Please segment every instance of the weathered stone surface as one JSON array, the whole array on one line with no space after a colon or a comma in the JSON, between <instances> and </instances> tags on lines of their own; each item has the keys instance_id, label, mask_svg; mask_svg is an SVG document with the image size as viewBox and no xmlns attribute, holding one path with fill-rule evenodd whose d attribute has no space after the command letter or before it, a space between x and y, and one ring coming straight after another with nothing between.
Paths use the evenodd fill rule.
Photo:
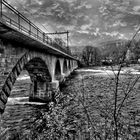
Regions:
<instances>
[{"instance_id":1,"label":"weathered stone surface","mask_svg":"<svg viewBox=\"0 0 140 140\"><path fill-rule=\"evenodd\" d=\"M16 66L13 71L16 78L18 77L18 72Z\"/></svg>"},{"instance_id":2,"label":"weathered stone surface","mask_svg":"<svg viewBox=\"0 0 140 140\"><path fill-rule=\"evenodd\" d=\"M17 64L16 67L18 75L20 74L21 70L21 68L19 64Z\"/></svg>"},{"instance_id":3,"label":"weathered stone surface","mask_svg":"<svg viewBox=\"0 0 140 140\"><path fill-rule=\"evenodd\" d=\"M5 103L6 103L8 98L3 90L0 92L0 99Z\"/></svg>"},{"instance_id":4,"label":"weathered stone surface","mask_svg":"<svg viewBox=\"0 0 140 140\"><path fill-rule=\"evenodd\" d=\"M23 69L25 64L24 59L23 57L20 62L20 68Z\"/></svg>"},{"instance_id":5,"label":"weathered stone surface","mask_svg":"<svg viewBox=\"0 0 140 140\"><path fill-rule=\"evenodd\" d=\"M8 77L6 83L7 81L7 84L11 90L12 88L12 82L10 77Z\"/></svg>"},{"instance_id":6,"label":"weathered stone surface","mask_svg":"<svg viewBox=\"0 0 140 140\"><path fill-rule=\"evenodd\" d=\"M16 81L16 77L14 73L15 72L11 72L10 76L12 84L13 83Z\"/></svg>"},{"instance_id":7,"label":"weathered stone surface","mask_svg":"<svg viewBox=\"0 0 140 140\"><path fill-rule=\"evenodd\" d=\"M56 80L54 81L50 83L49 82L49 86L50 86L52 90L56 90L59 86L59 81Z\"/></svg>"},{"instance_id":8,"label":"weathered stone surface","mask_svg":"<svg viewBox=\"0 0 140 140\"><path fill-rule=\"evenodd\" d=\"M32 88L31 97L41 98L42 99L47 100L52 98L52 92L58 89L59 87L59 82L63 80L65 78L65 74L68 70L69 72L69 67L67 66L69 61L73 61L71 57L67 57L62 53L59 54L56 50L53 50L49 48L47 49L50 49L51 53L46 53L49 52L46 48L46 52L43 51L38 49L34 49L34 47L35 43L32 47L29 46L33 44L31 44L26 42L27 47L14 40L15 41L13 44L12 40L7 40L7 35L5 39L6 40L1 40L3 45L2 50L1 48L0 63L0 68L1 66L0 73L0 89L1 87L0 94L0 110L4 110L5 106L3 105L6 104L7 100L10 95L13 86L17 78L23 69L26 69L31 77L32 82L37 81L37 85L33 85Z\"/></svg>"},{"instance_id":9,"label":"weathered stone surface","mask_svg":"<svg viewBox=\"0 0 140 140\"><path fill-rule=\"evenodd\" d=\"M4 105L3 101L0 100L0 114L2 114L3 113L5 108L5 103Z\"/></svg>"},{"instance_id":10,"label":"weathered stone surface","mask_svg":"<svg viewBox=\"0 0 140 140\"><path fill-rule=\"evenodd\" d=\"M11 92L8 86L7 85L6 83L3 87L3 89L2 89L8 97L10 96L10 92Z\"/></svg>"}]
</instances>

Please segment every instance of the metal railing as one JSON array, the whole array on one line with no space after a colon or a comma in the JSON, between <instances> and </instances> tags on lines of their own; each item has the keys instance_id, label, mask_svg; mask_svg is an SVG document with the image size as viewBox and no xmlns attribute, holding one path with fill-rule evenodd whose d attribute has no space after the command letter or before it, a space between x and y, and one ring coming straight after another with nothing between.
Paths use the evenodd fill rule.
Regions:
<instances>
[{"instance_id":1,"label":"metal railing","mask_svg":"<svg viewBox=\"0 0 140 140\"><path fill-rule=\"evenodd\" d=\"M25 33L25 34L34 38L40 41L41 41L47 45L48 44L57 49L63 52L71 55L70 51L67 48L67 46L60 46L60 44L59 44L51 38L48 36L40 29L33 23L17 10L9 4L4 0L0 0L0 18L2 18L7 24L16 29L20 31L21 32Z\"/></svg>"}]
</instances>

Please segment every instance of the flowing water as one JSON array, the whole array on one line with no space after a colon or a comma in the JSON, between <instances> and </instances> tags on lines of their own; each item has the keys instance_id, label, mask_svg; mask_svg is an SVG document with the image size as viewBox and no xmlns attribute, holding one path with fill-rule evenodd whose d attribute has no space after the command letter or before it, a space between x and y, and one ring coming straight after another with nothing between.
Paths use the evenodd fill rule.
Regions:
<instances>
[{"instance_id":1,"label":"flowing water","mask_svg":"<svg viewBox=\"0 0 140 140\"><path fill-rule=\"evenodd\" d=\"M5 111L2 117L2 126L3 130L7 130L7 133L13 133L14 131L25 130L30 130L35 119L39 116L42 111L47 111L48 109L47 105L42 103L29 102L28 100L29 100L30 85L31 83L30 78L26 72L23 72L18 78L13 88L10 96L8 99L8 100ZM90 70L92 69L86 69L76 70L77 74L76 78L80 79L81 78L84 76L98 75L107 76L110 74L112 74L110 70L106 71L102 68L103 69ZM139 71L135 71L135 72L132 70L130 71L136 73ZM125 70L121 72L123 73L126 72Z\"/></svg>"}]
</instances>

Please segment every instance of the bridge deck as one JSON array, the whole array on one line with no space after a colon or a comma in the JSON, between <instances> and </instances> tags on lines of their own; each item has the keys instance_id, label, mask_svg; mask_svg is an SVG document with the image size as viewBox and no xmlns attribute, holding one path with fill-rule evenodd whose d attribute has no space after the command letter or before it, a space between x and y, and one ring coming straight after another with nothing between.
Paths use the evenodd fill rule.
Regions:
<instances>
[{"instance_id":1,"label":"bridge deck","mask_svg":"<svg viewBox=\"0 0 140 140\"><path fill-rule=\"evenodd\" d=\"M70 58L71 59L75 59L66 48L66 46L61 46L55 42L49 37L41 30L35 25L20 13L5 1L3 0L1 0L0 7L0 38L7 39L9 40L18 42L22 44L26 47L28 46L29 49L34 49L43 50L44 52L53 54L61 56ZM11 12L15 17L16 15L17 20L9 16L8 15L5 11L11 11ZM24 20L24 25L23 23Z\"/></svg>"}]
</instances>

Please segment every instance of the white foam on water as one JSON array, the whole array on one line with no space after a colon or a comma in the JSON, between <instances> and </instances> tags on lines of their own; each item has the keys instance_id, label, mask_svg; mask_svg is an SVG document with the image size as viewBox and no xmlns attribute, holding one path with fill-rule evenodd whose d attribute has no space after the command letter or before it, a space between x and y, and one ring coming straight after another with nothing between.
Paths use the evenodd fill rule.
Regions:
<instances>
[{"instance_id":1,"label":"white foam on water","mask_svg":"<svg viewBox=\"0 0 140 140\"><path fill-rule=\"evenodd\" d=\"M20 80L26 80L30 79L30 76L26 75L22 75L24 76L20 76L16 79L19 81Z\"/></svg>"},{"instance_id":2,"label":"white foam on water","mask_svg":"<svg viewBox=\"0 0 140 140\"><path fill-rule=\"evenodd\" d=\"M99 73L103 71L104 70L100 70L88 69L78 69L74 71L81 72L99 72Z\"/></svg>"},{"instance_id":3,"label":"white foam on water","mask_svg":"<svg viewBox=\"0 0 140 140\"><path fill-rule=\"evenodd\" d=\"M96 69L79 69L75 71L80 72L91 72L87 74L91 75L92 72L92 75L106 75L104 76L110 75L108 76L116 74L119 72L115 70L115 71L105 69L101 70L103 69L99 70L101 69L94 70ZM120 72L120 74L124 74L131 73L129 74L139 75L140 73L139 71L132 68L124 68L126 69L122 69Z\"/></svg>"},{"instance_id":4,"label":"white foam on water","mask_svg":"<svg viewBox=\"0 0 140 140\"><path fill-rule=\"evenodd\" d=\"M11 105L20 104L24 104L22 105L26 104L37 105L42 105L46 103L33 102L25 101L21 101L23 100L27 100L30 98L28 97L20 97L10 98L9 96L8 101L7 105L8 104L13 104Z\"/></svg>"}]
</instances>

